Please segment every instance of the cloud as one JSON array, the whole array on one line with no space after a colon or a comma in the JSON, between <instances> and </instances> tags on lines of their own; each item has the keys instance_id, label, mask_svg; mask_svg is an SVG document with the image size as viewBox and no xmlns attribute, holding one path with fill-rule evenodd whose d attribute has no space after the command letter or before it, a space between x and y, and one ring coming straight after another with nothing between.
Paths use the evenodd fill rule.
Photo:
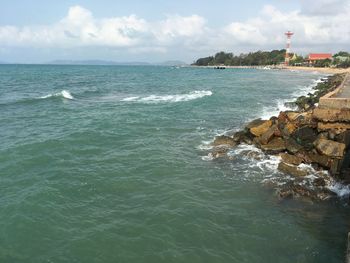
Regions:
<instances>
[{"instance_id":1,"label":"cloud","mask_svg":"<svg viewBox=\"0 0 350 263\"><path fill-rule=\"evenodd\" d=\"M165 46L174 44L182 38L194 38L202 33L206 21L201 17L195 15L184 17L178 15L170 16L165 20L154 23L150 23L134 15L119 17L95 19L90 11L80 6L74 6L69 8L67 16L60 21L53 25L25 27L21 28L10 26L0 26L0 45L17 46L50 47L77 47L92 46L125 47L129 48L133 46L140 48L144 45L151 44Z\"/></svg>"},{"instance_id":2,"label":"cloud","mask_svg":"<svg viewBox=\"0 0 350 263\"><path fill-rule=\"evenodd\" d=\"M96 50L95 54L100 54L100 50L117 50L128 54L157 53L163 55L169 53L176 54L177 58L184 54L189 54L194 58L201 54L209 54L221 50L225 50L237 52L260 49L283 48L285 44L284 32L290 30L294 32L292 47L296 51L335 50L341 47L347 46L350 41L350 0L319 0L316 5L312 0L301 0L300 10L282 11L271 5L264 6L259 14L244 21L235 21L217 28L211 28L205 18L197 15L184 16L176 15L168 15L162 20L150 22L135 15L105 18L96 18L91 11L79 6L70 7L65 17L51 25L42 25L18 27L9 25L0 26L0 46L1 50L15 48L38 48L68 50Z\"/></svg>"},{"instance_id":3,"label":"cloud","mask_svg":"<svg viewBox=\"0 0 350 263\"><path fill-rule=\"evenodd\" d=\"M320 16L325 16L336 15L341 13L345 13L349 10L350 2L349 0L317 0L317 3L313 0L301 0L301 4L302 6L301 10L303 14L309 15Z\"/></svg>"}]
</instances>

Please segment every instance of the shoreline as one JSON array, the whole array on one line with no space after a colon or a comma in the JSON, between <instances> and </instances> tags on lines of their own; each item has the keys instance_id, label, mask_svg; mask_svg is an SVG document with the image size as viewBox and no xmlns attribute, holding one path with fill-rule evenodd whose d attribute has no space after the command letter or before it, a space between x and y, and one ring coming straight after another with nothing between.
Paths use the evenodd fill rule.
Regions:
<instances>
[{"instance_id":1,"label":"shoreline","mask_svg":"<svg viewBox=\"0 0 350 263\"><path fill-rule=\"evenodd\" d=\"M305 71L307 71L316 72L328 74L333 74L331 75L337 74L350 73L350 68L342 69L344 68L329 68L311 67L293 66L287 66L282 69L290 70Z\"/></svg>"},{"instance_id":2,"label":"shoreline","mask_svg":"<svg viewBox=\"0 0 350 263\"><path fill-rule=\"evenodd\" d=\"M207 155L213 159L226 158L230 159L230 152L239 146L250 145L256 147L258 151L249 151L244 154L252 158L252 161L258 161L262 154L268 158L280 158L277 170L283 174L279 182L270 182L266 184L275 189L278 197L282 199L305 197L315 200L327 200L337 193L334 189L335 185L340 184L348 190L348 182L344 185L339 172L345 157L345 150L348 146L344 129L343 123L329 126L329 124L314 116L314 110L318 108L318 103L320 98L337 88L344 79L346 75L337 73L316 84L314 91L305 96L301 96L290 102L298 110L282 110L277 116L273 116L268 119L257 119L250 122L242 129L234 134L217 136L213 140L211 152ZM288 179L291 175L292 179Z\"/></svg>"},{"instance_id":3,"label":"shoreline","mask_svg":"<svg viewBox=\"0 0 350 263\"><path fill-rule=\"evenodd\" d=\"M324 74L330 74L334 75L335 74L350 73L350 68L331 68L327 67L323 68L319 67L294 66L275 65L255 66L227 66L223 65L203 66L191 65L188 67L199 68L206 68L215 69L218 67L222 67L226 69L249 69L270 70L282 70L299 71L316 72Z\"/></svg>"}]
</instances>

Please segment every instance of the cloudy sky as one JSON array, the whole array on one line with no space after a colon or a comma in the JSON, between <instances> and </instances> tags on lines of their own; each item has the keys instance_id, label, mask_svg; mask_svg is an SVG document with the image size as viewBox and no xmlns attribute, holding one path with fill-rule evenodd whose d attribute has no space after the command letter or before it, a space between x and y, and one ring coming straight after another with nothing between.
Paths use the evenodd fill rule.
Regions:
<instances>
[{"instance_id":1,"label":"cloudy sky","mask_svg":"<svg viewBox=\"0 0 350 263\"><path fill-rule=\"evenodd\" d=\"M98 0L59 0L35 0L31 1L13 0L1 0L0 17L0 61L38 63L58 59L71 59L75 60L94 59L121 61L139 61L158 62L168 60L181 60L192 63L198 57L210 55L222 50L237 53L250 51L278 49L284 48L285 44L284 32L288 30L295 32L292 41L292 50L299 53L318 52L335 52L339 50L350 50L350 0L248 0L244 1L226 0L215 1L209 0Z\"/></svg>"}]
</instances>

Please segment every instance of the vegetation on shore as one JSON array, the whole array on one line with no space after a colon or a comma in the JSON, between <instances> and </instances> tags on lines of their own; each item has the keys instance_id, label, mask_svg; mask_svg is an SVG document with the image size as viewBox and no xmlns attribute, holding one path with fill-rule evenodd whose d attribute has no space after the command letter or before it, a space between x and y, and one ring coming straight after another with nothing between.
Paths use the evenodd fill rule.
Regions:
<instances>
[{"instance_id":1,"label":"vegetation on shore","mask_svg":"<svg viewBox=\"0 0 350 263\"><path fill-rule=\"evenodd\" d=\"M270 65L281 64L284 60L286 49L281 50L274 50L270 52L264 51L251 52L247 54L241 54L236 56L232 53L226 53L222 51L215 54L215 56L211 56L198 59L193 65L202 66L224 65L229 66L249 66Z\"/></svg>"},{"instance_id":2,"label":"vegetation on shore","mask_svg":"<svg viewBox=\"0 0 350 263\"><path fill-rule=\"evenodd\" d=\"M235 55L232 53L227 53L222 51L217 53L213 56L210 56L198 59L191 65L200 66L215 66L219 65L232 66L255 66L278 65L284 63L286 49L280 49L282 50L262 51L252 52L245 54ZM318 67L331 67L346 68L350 67L350 53L343 51L341 51L333 55L333 60L328 59L316 61L313 66ZM292 54L290 60L290 65L308 65L307 58L297 54Z\"/></svg>"}]
</instances>

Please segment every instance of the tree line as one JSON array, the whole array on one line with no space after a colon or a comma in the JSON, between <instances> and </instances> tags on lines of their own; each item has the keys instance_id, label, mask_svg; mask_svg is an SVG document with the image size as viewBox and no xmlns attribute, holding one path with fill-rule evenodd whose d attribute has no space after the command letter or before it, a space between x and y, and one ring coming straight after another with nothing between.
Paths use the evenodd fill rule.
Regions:
<instances>
[{"instance_id":1,"label":"tree line","mask_svg":"<svg viewBox=\"0 0 350 263\"><path fill-rule=\"evenodd\" d=\"M252 52L244 54L236 55L232 53L227 53L222 51L217 53L213 56L210 56L198 59L191 65L202 66L213 66L217 65L234 66L256 66L273 65L277 65L283 63L285 59L285 49L281 49L282 50L262 51ZM333 59L331 60L328 59L315 62L314 66L319 67L329 67L329 66L345 68L350 67L350 53L343 51L341 51L333 55ZM292 54L290 65L307 65L307 58L296 54Z\"/></svg>"},{"instance_id":2,"label":"tree line","mask_svg":"<svg viewBox=\"0 0 350 263\"><path fill-rule=\"evenodd\" d=\"M286 50L282 49L283 50L263 51L252 52L245 54L241 53L240 55L235 55L232 53L227 53L222 51L215 54L215 56L212 56L201 58L194 62L193 65L202 66L225 65L228 66L251 66L272 65L279 64L283 62L285 58L285 54Z\"/></svg>"}]
</instances>

